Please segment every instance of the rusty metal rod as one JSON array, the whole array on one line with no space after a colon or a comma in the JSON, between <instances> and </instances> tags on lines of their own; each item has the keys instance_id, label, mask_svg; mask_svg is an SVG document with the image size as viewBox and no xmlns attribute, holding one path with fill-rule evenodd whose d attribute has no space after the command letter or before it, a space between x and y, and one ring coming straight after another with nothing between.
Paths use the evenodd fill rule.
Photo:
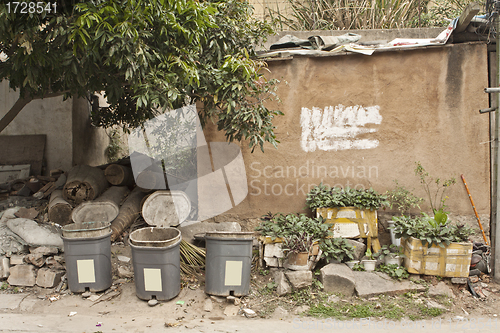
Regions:
<instances>
[{"instance_id":1,"label":"rusty metal rod","mask_svg":"<svg viewBox=\"0 0 500 333\"><path fill-rule=\"evenodd\" d=\"M489 245L488 241L481 223L471 195L468 187L463 174L462 173L461 177L465 186L467 192L471 203L476 217L481 231L486 245Z\"/></svg>"}]
</instances>

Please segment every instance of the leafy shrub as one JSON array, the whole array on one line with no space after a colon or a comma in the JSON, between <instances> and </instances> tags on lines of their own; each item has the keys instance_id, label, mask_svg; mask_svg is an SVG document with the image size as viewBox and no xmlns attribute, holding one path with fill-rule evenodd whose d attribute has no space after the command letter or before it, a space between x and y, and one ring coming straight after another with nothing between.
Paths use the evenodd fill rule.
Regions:
<instances>
[{"instance_id":1,"label":"leafy shrub","mask_svg":"<svg viewBox=\"0 0 500 333\"><path fill-rule=\"evenodd\" d=\"M448 221L441 223L423 213L423 216L414 218L403 216L393 217L395 237L407 238L412 237L419 239L423 245L427 245L429 247L435 244L441 247L448 245L453 242L464 242L468 241L468 237L474 233L473 229L465 225L460 225L454 224Z\"/></svg>"},{"instance_id":2,"label":"leafy shrub","mask_svg":"<svg viewBox=\"0 0 500 333\"><path fill-rule=\"evenodd\" d=\"M315 187L307 194L306 204L310 209L323 208L346 207L352 207L352 206L363 209L376 210L383 206L388 206L389 204L385 195L378 194L376 191L371 188L366 190L351 189L350 187L342 188L337 187L331 188L325 185L321 184Z\"/></svg>"},{"instance_id":3,"label":"leafy shrub","mask_svg":"<svg viewBox=\"0 0 500 333\"><path fill-rule=\"evenodd\" d=\"M322 252L322 257L326 259L337 260L341 262L345 259L354 260L354 248L346 239L342 238L329 238L321 241L319 246Z\"/></svg>"}]
</instances>

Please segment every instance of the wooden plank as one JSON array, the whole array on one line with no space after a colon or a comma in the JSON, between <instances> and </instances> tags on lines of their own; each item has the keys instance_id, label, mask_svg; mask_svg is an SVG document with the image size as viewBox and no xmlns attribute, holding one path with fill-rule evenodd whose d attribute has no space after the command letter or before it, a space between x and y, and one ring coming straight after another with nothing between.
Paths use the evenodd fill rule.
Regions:
<instances>
[{"instance_id":1,"label":"wooden plank","mask_svg":"<svg viewBox=\"0 0 500 333\"><path fill-rule=\"evenodd\" d=\"M42 166L46 141L46 135L0 135L0 165L10 165L31 164L31 175L40 175L42 171Z\"/></svg>"},{"instance_id":2,"label":"wooden plank","mask_svg":"<svg viewBox=\"0 0 500 333\"><path fill-rule=\"evenodd\" d=\"M454 30L455 33L464 32L471 21L474 16L481 10L481 6L477 3L471 2L464 10L460 16L458 21L457 26Z\"/></svg>"}]
</instances>

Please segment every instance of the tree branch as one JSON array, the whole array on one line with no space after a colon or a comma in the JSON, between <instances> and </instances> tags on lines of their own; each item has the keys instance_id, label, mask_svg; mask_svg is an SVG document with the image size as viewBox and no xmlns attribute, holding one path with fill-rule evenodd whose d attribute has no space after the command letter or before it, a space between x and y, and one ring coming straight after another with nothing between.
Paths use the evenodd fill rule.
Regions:
<instances>
[{"instance_id":1,"label":"tree branch","mask_svg":"<svg viewBox=\"0 0 500 333\"><path fill-rule=\"evenodd\" d=\"M46 94L42 97L37 97L27 96L23 98L19 97L15 104L11 108L0 120L0 133L9 125L26 105L33 100L36 99L55 97L63 95L66 92L58 92L56 93L50 93Z\"/></svg>"}]
</instances>

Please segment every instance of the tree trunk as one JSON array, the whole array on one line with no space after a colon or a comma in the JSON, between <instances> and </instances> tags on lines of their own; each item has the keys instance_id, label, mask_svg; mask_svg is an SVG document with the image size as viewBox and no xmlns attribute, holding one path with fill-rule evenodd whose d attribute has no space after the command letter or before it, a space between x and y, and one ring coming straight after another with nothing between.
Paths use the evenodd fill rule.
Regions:
<instances>
[{"instance_id":1,"label":"tree trunk","mask_svg":"<svg viewBox=\"0 0 500 333\"><path fill-rule=\"evenodd\" d=\"M19 98L11 108L0 120L0 133L11 123L24 107L25 106L32 100L32 98L26 97L24 98Z\"/></svg>"},{"instance_id":2,"label":"tree trunk","mask_svg":"<svg viewBox=\"0 0 500 333\"><path fill-rule=\"evenodd\" d=\"M134 179L131 167L115 164L110 164L105 170L105 174L106 178L110 184L118 186L130 186L134 185Z\"/></svg>"},{"instance_id":3,"label":"tree trunk","mask_svg":"<svg viewBox=\"0 0 500 333\"><path fill-rule=\"evenodd\" d=\"M18 99L8 112L0 119L0 133L9 125L26 105L30 102L35 99L51 98L52 97L62 96L66 92L58 92L54 93L48 93L41 97L34 97L30 96L20 97Z\"/></svg>"},{"instance_id":4,"label":"tree trunk","mask_svg":"<svg viewBox=\"0 0 500 333\"><path fill-rule=\"evenodd\" d=\"M72 168L68 175L67 181L63 190L63 195L64 199L74 203L77 205L85 201L95 200L109 185L104 175L104 171L98 168L85 165L79 165Z\"/></svg>"},{"instance_id":5,"label":"tree trunk","mask_svg":"<svg viewBox=\"0 0 500 333\"><path fill-rule=\"evenodd\" d=\"M120 204L129 192L128 188L125 186L113 186L109 188L100 196L95 200L82 203L73 210L72 215L72 220L75 222L89 222L98 221L111 222L118 216Z\"/></svg>"},{"instance_id":6,"label":"tree trunk","mask_svg":"<svg viewBox=\"0 0 500 333\"><path fill-rule=\"evenodd\" d=\"M111 241L115 241L126 229L130 227L135 220L140 214L141 210L141 202L143 198L146 194L137 186L130 194L125 201L121 207L118 215L111 225L112 233L111 237Z\"/></svg>"},{"instance_id":7,"label":"tree trunk","mask_svg":"<svg viewBox=\"0 0 500 333\"><path fill-rule=\"evenodd\" d=\"M71 223L71 215L73 208L71 204L64 200L62 194L62 190L54 190L51 195L48 207L48 213L49 221L54 222L62 226Z\"/></svg>"}]
</instances>

